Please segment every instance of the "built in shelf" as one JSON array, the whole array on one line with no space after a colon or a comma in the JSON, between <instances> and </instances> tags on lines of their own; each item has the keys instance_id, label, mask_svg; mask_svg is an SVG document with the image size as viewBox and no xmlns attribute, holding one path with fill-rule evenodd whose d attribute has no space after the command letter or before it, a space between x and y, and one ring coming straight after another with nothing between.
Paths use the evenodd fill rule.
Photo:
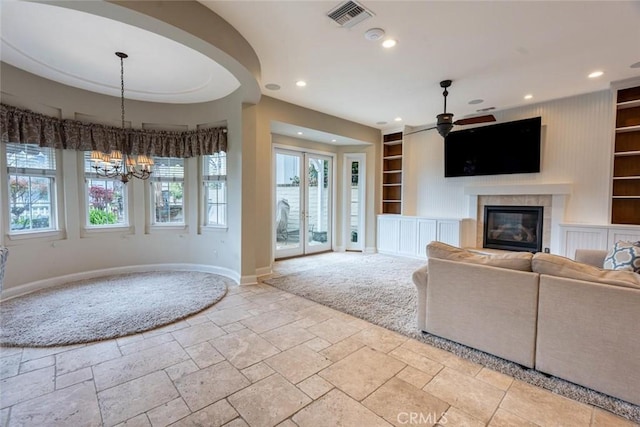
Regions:
<instances>
[{"instance_id":1,"label":"built in shelf","mask_svg":"<svg viewBox=\"0 0 640 427\"><path fill-rule=\"evenodd\" d=\"M391 170L387 171L382 172L386 174L396 173L400 173L403 171L401 170Z\"/></svg>"},{"instance_id":2,"label":"built in shelf","mask_svg":"<svg viewBox=\"0 0 640 427\"><path fill-rule=\"evenodd\" d=\"M396 140L398 141L394 141L384 142L384 145L390 146L391 145L397 145L402 144L403 141L401 140Z\"/></svg>"},{"instance_id":3,"label":"built in shelf","mask_svg":"<svg viewBox=\"0 0 640 427\"><path fill-rule=\"evenodd\" d=\"M640 199L640 196L612 196L613 199Z\"/></svg>"},{"instance_id":4,"label":"built in shelf","mask_svg":"<svg viewBox=\"0 0 640 427\"><path fill-rule=\"evenodd\" d=\"M383 186L402 186L402 184L400 183L387 183L383 184Z\"/></svg>"},{"instance_id":5,"label":"built in shelf","mask_svg":"<svg viewBox=\"0 0 640 427\"><path fill-rule=\"evenodd\" d=\"M613 155L618 156L635 156L640 155L640 151L623 151L621 152L617 152Z\"/></svg>"},{"instance_id":6,"label":"built in shelf","mask_svg":"<svg viewBox=\"0 0 640 427\"><path fill-rule=\"evenodd\" d=\"M636 125L632 126L629 126L616 128L616 133L620 133L633 132L640 131L640 125Z\"/></svg>"},{"instance_id":7,"label":"built in shelf","mask_svg":"<svg viewBox=\"0 0 640 427\"><path fill-rule=\"evenodd\" d=\"M638 107L640 106L640 99L636 100L634 100L623 102L617 103L617 109L622 109Z\"/></svg>"},{"instance_id":8,"label":"built in shelf","mask_svg":"<svg viewBox=\"0 0 640 427\"><path fill-rule=\"evenodd\" d=\"M385 160L389 160L402 159L402 155L394 155L392 156L386 156L382 158Z\"/></svg>"},{"instance_id":9,"label":"built in shelf","mask_svg":"<svg viewBox=\"0 0 640 427\"><path fill-rule=\"evenodd\" d=\"M613 179L616 180L633 180L640 179L640 176L617 176L619 177L614 176Z\"/></svg>"}]
</instances>

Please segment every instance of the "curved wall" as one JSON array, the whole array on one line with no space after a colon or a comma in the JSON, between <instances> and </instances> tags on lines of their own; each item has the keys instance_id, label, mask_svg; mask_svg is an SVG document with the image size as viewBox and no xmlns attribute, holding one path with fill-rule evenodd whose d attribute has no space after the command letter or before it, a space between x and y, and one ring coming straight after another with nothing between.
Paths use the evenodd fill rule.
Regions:
<instances>
[{"instance_id":1,"label":"curved wall","mask_svg":"<svg viewBox=\"0 0 640 427\"><path fill-rule=\"evenodd\" d=\"M58 236L19 238L7 235L8 219L4 209L0 213L3 229L0 242L11 249L4 284L3 295L19 292L20 286L54 277L70 275L93 270L160 264L186 264L215 267L236 280L240 280L241 180L242 159L241 150L242 116L240 95L235 93L215 102L188 105L148 103L135 101L126 101L126 118L133 128L156 127L160 124L170 129L195 129L199 126L226 124L228 128L228 148L229 223L227 229L200 229L198 158L185 159L185 200L186 226L181 228L150 227L150 215L148 211L149 187L147 181L133 180L128 184L131 229L123 231L88 232L84 228L83 197L82 152L61 149L60 165L63 177L58 188L58 202L62 214L58 221L61 232ZM119 98L97 94L55 83L2 63L1 68L2 102L65 119L79 119L112 124L119 122ZM0 187L4 200L7 196L7 173L0 173ZM4 170L4 147L0 147Z\"/></svg>"},{"instance_id":2,"label":"curved wall","mask_svg":"<svg viewBox=\"0 0 640 427\"><path fill-rule=\"evenodd\" d=\"M127 100L126 117L133 128L195 129L199 125L226 123L228 130L228 229L200 230L198 209L199 185L197 177L197 159L186 159L185 206L187 227L180 229L150 229L146 201L150 197L145 183L135 180L128 184L132 204L130 216L131 232L84 233L83 228L84 219L80 205L84 184L80 169L82 162L79 152L65 151L61 154L63 177L59 196L63 214L59 220L63 233L54 237L16 240L8 238L6 212L0 212L0 220L3 224L0 244L6 244L11 249L2 295L20 293L21 286L88 271L141 265L188 264L220 269L241 283L254 283L257 275L270 273L273 257L271 197L271 121L285 122L369 142L368 168L367 243L375 246L375 211L380 201L379 178L380 148L380 130L267 97L261 97L259 85L260 65L256 54L244 38L223 19L198 2L148 1L67 2L51 0L51 4L68 7L135 25L182 43L210 57L233 73L242 85L237 91L225 98L214 102L186 105L149 103ZM77 119L120 126L119 98L99 95L51 82L1 63L2 102L64 119ZM0 171L0 190L3 198L7 196L6 174Z\"/></svg>"}]
</instances>

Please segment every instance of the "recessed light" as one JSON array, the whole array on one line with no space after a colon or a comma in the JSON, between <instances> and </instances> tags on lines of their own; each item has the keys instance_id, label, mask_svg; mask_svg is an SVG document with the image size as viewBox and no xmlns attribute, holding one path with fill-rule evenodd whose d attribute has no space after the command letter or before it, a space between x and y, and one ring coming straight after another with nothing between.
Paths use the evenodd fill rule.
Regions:
<instances>
[{"instance_id":1,"label":"recessed light","mask_svg":"<svg viewBox=\"0 0 640 427\"><path fill-rule=\"evenodd\" d=\"M337 140L336 139L332 139L331 142L336 142Z\"/></svg>"},{"instance_id":2,"label":"recessed light","mask_svg":"<svg viewBox=\"0 0 640 427\"><path fill-rule=\"evenodd\" d=\"M525 101L526 100L529 100L533 98L533 95L532 94L528 94L524 96Z\"/></svg>"},{"instance_id":3,"label":"recessed light","mask_svg":"<svg viewBox=\"0 0 640 427\"><path fill-rule=\"evenodd\" d=\"M296 133L299 135L303 135L303 132L299 131Z\"/></svg>"},{"instance_id":4,"label":"recessed light","mask_svg":"<svg viewBox=\"0 0 640 427\"><path fill-rule=\"evenodd\" d=\"M278 90L282 87L280 85L273 83L269 83L265 85L265 88L269 90Z\"/></svg>"},{"instance_id":5,"label":"recessed light","mask_svg":"<svg viewBox=\"0 0 640 427\"><path fill-rule=\"evenodd\" d=\"M296 82L296 86L300 87L304 87L308 84L305 81L301 80L300 80Z\"/></svg>"},{"instance_id":6,"label":"recessed light","mask_svg":"<svg viewBox=\"0 0 640 427\"><path fill-rule=\"evenodd\" d=\"M397 41L393 39L386 39L382 44L383 47L386 48L391 48L397 45Z\"/></svg>"},{"instance_id":7,"label":"recessed light","mask_svg":"<svg viewBox=\"0 0 640 427\"><path fill-rule=\"evenodd\" d=\"M633 64L630 65L630 68L640 68L640 61L638 62L637 62Z\"/></svg>"},{"instance_id":8,"label":"recessed light","mask_svg":"<svg viewBox=\"0 0 640 427\"><path fill-rule=\"evenodd\" d=\"M401 117L397 117L393 120L397 122L402 121L402 118Z\"/></svg>"},{"instance_id":9,"label":"recessed light","mask_svg":"<svg viewBox=\"0 0 640 427\"><path fill-rule=\"evenodd\" d=\"M604 74L603 72L598 70L593 72L588 75L589 78L597 78L603 75Z\"/></svg>"},{"instance_id":10,"label":"recessed light","mask_svg":"<svg viewBox=\"0 0 640 427\"><path fill-rule=\"evenodd\" d=\"M482 99L474 99L468 102L470 103L468 104L472 105L479 104L485 101Z\"/></svg>"}]
</instances>

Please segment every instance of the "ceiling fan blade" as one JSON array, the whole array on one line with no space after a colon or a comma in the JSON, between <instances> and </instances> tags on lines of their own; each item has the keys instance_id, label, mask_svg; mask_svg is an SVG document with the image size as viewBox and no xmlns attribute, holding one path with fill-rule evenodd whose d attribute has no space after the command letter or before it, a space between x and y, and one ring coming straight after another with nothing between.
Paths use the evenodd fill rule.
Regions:
<instances>
[{"instance_id":1,"label":"ceiling fan blade","mask_svg":"<svg viewBox=\"0 0 640 427\"><path fill-rule=\"evenodd\" d=\"M461 119L455 121L453 125L462 125L477 124L482 123L495 122L496 118L492 115L482 115L484 116L479 116Z\"/></svg>"},{"instance_id":2,"label":"ceiling fan blade","mask_svg":"<svg viewBox=\"0 0 640 427\"><path fill-rule=\"evenodd\" d=\"M436 129L436 126L428 128L418 130L413 132L405 133L403 134L406 135L410 135L425 131Z\"/></svg>"}]
</instances>

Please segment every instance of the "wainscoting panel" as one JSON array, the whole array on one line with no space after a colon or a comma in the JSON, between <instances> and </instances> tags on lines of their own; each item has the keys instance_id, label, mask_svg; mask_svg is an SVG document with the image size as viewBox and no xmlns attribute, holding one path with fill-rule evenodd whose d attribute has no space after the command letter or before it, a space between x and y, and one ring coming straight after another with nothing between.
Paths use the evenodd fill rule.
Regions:
<instances>
[{"instance_id":1,"label":"wainscoting panel","mask_svg":"<svg viewBox=\"0 0 640 427\"><path fill-rule=\"evenodd\" d=\"M640 241L640 227L632 228L610 229L608 233L608 243L607 247L610 248L618 241L624 241L635 242Z\"/></svg>"},{"instance_id":2,"label":"wainscoting panel","mask_svg":"<svg viewBox=\"0 0 640 427\"><path fill-rule=\"evenodd\" d=\"M600 226L578 225L563 224L561 227L563 240L562 244L563 250L562 255L574 259L576 249L586 249L609 250L618 241L629 241L631 242L640 241L640 226L624 226L610 225Z\"/></svg>"},{"instance_id":3,"label":"wainscoting panel","mask_svg":"<svg viewBox=\"0 0 640 427\"><path fill-rule=\"evenodd\" d=\"M378 252L385 253L395 253L398 251L399 235L399 217L394 215L390 216L378 216Z\"/></svg>"},{"instance_id":4,"label":"wainscoting panel","mask_svg":"<svg viewBox=\"0 0 640 427\"><path fill-rule=\"evenodd\" d=\"M563 251L562 255L569 258L574 259L576 249L607 249L608 244L607 243L608 235L606 227L593 227L561 226L563 233Z\"/></svg>"},{"instance_id":5,"label":"wainscoting panel","mask_svg":"<svg viewBox=\"0 0 640 427\"><path fill-rule=\"evenodd\" d=\"M438 219L409 216L384 214L378 216L378 252L382 253L420 258L426 258L425 248L430 241L439 241L456 246L460 246L463 233L463 227L469 227L470 219Z\"/></svg>"},{"instance_id":6,"label":"wainscoting panel","mask_svg":"<svg viewBox=\"0 0 640 427\"><path fill-rule=\"evenodd\" d=\"M417 252L418 256L422 257L426 257L426 245L432 241L437 239L437 220L421 219L417 219L418 231L418 235Z\"/></svg>"},{"instance_id":7,"label":"wainscoting panel","mask_svg":"<svg viewBox=\"0 0 640 427\"><path fill-rule=\"evenodd\" d=\"M400 228L400 232L399 236L400 240L398 253L402 255L415 256L417 251L416 246L417 242L416 235L417 235L416 231L417 225L416 220L412 218L403 218L399 220Z\"/></svg>"},{"instance_id":8,"label":"wainscoting panel","mask_svg":"<svg viewBox=\"0 0 640 427\"><path fill-rule=\"evenodd\" d=\"M451 221L449 220L442 220L438 222L438 230L437 234L438 238L438 241L449 244L455 246L460 246L460 221L456 220Z\"/></svg>"}]
</instances>

